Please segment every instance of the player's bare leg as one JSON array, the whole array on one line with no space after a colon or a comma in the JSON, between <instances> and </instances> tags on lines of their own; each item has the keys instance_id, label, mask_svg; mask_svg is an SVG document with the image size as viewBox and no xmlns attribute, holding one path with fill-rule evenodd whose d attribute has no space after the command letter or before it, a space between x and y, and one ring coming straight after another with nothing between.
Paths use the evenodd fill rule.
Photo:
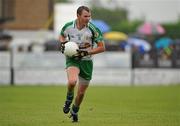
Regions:
<instances>
[{"instance_id":1,"label":"player's bare leg","mask_svg":"<svg viewBox=\"0 0 180 126\"><path fill-rule=\"evenodd\" d=\"M75 99L75 104L76 106L80 106L81 103L84 97L86 89L87 89L88 85L83 84L79 84L76 98Z\"/></svg>"},{"instance_id":2,"label":"player's bare leg","mask_svg":"<svg viewBox=\"0 0 180 126\"><path fill-rule=\"evenodd\" d=\"M66 114L69 113L70 109L70 106L72 102L74 95L74 88L76 84L78 79L79 69L76 67L68 67L67 70L68 83L67 94L65 103L63 108L63 112Z\"/></svg>"},{"instance_id":3,"label":"player's bare leg","mask_svg":"<svg viewBox=\"0 0 180 126\"><path fill-rule=\"evenodd\" d=\"M71 115L73 122L77 122L78 120L78 114L79 108L82 102L87 88L88 88L89 82L90 81L88 81L84 83L80 80L80 83L78 87L77 95L75 99L75 101L72 107L71 114Z\"/></svg>"}]
</instances>

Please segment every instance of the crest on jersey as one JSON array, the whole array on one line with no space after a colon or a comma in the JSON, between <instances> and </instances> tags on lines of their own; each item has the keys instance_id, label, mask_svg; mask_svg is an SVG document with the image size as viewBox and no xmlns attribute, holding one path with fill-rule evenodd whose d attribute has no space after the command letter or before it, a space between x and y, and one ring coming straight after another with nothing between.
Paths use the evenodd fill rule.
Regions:
<instances>
[{"instance_id":1,"label":"crest on jersey","mask_svg":"<svg viewBox=\"0 0 180 126\"><path fill-rule=\"evenodd\" d=\"M91 47L91 44L87 42L83 42L85 43L81 43L79 46L79 49L85 49Z\"/></svg>"}]
</instances>

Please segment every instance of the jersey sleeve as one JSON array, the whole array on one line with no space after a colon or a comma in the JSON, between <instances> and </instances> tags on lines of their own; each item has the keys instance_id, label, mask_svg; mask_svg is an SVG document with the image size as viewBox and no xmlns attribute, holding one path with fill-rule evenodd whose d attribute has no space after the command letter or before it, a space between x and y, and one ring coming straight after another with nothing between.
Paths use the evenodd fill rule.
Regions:
<instances>
[{"instance_id":1,"label":"jersey sleeve","mask_svg":"<svg viewBox=\"0 0 180 126\"><path fill-rule=\"evenodd\" d=\"M67 37L65 30L66 30L66 25L64 25L61 30L60 33L60 35L64 36L62 37Z\"/></svg>"},{"instance_id":2,"label":"jersey sleeve","mask_svg":"<svg viewBox=\"0 0 180 126\"><path fill-rule=\"evenodd\" d=\"M70 28L73 24L73 21L71 21L67 23L62 27L60 34L61 35L65 37L69 36L68 35L67 30L69 26Z\"/></svg>"},{"instance_id":3,"label":"jersey sleeve","mask_svg":"<svg viewBox=\"0 0 180 126\"><path fill-rule=\"evenodd\" d=\"M89 27L93 35L92 40L93 38L93 42L97 43L100 42L104 42L103 36L101 31L98 29L100 28L98 28L93 24L90 22Z\"/></svg>"},{"instance_id":4,"label":"jersey sleeve","mask_svg":"<svg viewBox=\"0 0 180 126\"><path fill-rule=\"evenodd\" d=\"M101 42L103 42L103 36L101 31L97 28L96 29L94 33L94 40L96 43Z\"/></svg>"}]
</instances>

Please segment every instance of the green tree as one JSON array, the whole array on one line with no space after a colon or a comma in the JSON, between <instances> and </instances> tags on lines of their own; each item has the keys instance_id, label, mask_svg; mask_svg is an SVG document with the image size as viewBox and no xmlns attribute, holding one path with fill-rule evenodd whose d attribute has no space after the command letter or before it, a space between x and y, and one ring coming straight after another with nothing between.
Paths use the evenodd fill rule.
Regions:
<instances>
[{"instance_id":1,"label":"green tree","mask_svg":"<svg viewBox=\"0 0 180 126\"><path fill-rule=\"evenodd\" d=\"M55 3L61 2L61 3L65 2L64 3L69 1L67 0L54 0Z\"/></svg>"},{"instance_id":2,"label":"green tree","mask_svg":"<svg viewBox=\"0 0 180 126\"><path fill-rule=\"evenodd\" d=\"M100 19L106 21L109 25L113 26L112 27L117 25L117 24L123 20L127 20L127 10L120 8L112 10L107 9L103 8L97 8L93 7L92 10L92 18L95 19Z\"/></svg>"},{"instance_id":3,"label":"green tree","mask_svg":"<svg viewBox=\"0 0 180 126\"><path fill-rule=\"evenodd\" d=\"M129 34L127 33L132 33L136 31L137 27L144 21L139 20L133 21L129 21L127 17L128 17L128 11L126 9L122 8L117 8L113 10L111 10L103 8L97 8L93 7L92 9L92 13L93 19L99 19L103 20L108 23L111 27L112 31L119 31Z\"/></svg>"},{"instance_id":4,"label":"green tree","mask_svg":"<svg viewBox=\"0 0 180 126\"><path fill-rule=\"evenodd\" d=\"M180 20L174 23L166 23L162 24L166 31L166 36L170 37L174 39L180 38Z\"/></svg>"}]
</instances>

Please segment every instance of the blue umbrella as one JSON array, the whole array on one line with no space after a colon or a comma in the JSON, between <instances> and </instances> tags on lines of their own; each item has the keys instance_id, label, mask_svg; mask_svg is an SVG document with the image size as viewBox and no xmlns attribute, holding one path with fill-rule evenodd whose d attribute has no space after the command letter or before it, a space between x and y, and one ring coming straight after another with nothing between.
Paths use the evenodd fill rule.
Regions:
<instances>
[{"instance_id":1,"label":"blue umbrella","mask_svg":"<svg viewBox=\"0 0 180 126\"><path fill-rule=\"evenodd\" d=\"M132 46L137 47L138 47L138 51L141 53L143 53L147 52L151 50L151 46L149 42L143 39L141 39L130 37L132 38L128 38L127 43Z\"/></svg>"},{"instance_id":2,"label":"blue umbrella","mask_svg":"<svg viewBox=\"0 0 180 126\"><path fill-rule=\"evenodd\" d=\"M161 38L155 42L155 46L157 49L161 49L162 48L163 49L169 47L172 43L173 45L173 40L167 37L162 37L164 38Z\"/></svg>"},{"instance_id":3,"label":"blue umbrella","mask_svg":"<svg viewBox=\"0 0 180 126\"><path fill-rule=\"evenodd\" d=\"M97 27L101 30L102 33L108 32L112 29L110 27L105 21L101 20L92 20L91 22Z\"/></svg>"}]
</instances>

